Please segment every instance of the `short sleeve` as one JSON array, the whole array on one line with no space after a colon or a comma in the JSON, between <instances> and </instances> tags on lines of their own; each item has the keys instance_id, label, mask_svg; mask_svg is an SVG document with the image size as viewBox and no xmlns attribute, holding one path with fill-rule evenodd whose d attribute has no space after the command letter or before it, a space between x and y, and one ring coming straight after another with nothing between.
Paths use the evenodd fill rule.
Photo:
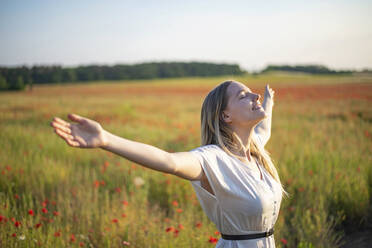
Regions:
<instances>
[{"instance_id":1,"label":"short sleeve","mask_svg":"<svg viewBox=\"0 0 372 248\"><path fill-rule=\"evenodd\" d=\"M200 180L190 181L195 191L197 197L204 211L207 215L209 219L215 223L217 219L221 219L218 201L219 183L218 176L218 166L216 162L217 154L218 151L215 145L206 145L194 149L190 151L199 161L202 167L204 172L215 195L212 194L203 188L201 184Z\"/></svg>"},{"instance_id":2,"label":"short sleeve","mask_svg":"<svg viewBox=\"0 0 372 248\"><path fill-rule=\"evenodd\" d=\"M206 176L213 191L215 195L211 194L203 188L204 193L208 194L212 197L219 198L219 193L224 186L223 184L225 183L223 172L224 170L225 164L221 155L221 151L219 149L216 145L210 144L212 145L207 145L196 148L190 151L199 161ZM196 181L191 181L192 184L200 185L200 180Z\"/></svg>"}]
</instances>

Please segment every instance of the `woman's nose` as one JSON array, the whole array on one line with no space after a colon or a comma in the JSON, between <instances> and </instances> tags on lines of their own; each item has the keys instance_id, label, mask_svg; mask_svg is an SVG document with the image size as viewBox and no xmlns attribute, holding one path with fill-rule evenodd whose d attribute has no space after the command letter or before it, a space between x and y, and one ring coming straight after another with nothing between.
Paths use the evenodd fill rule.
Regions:
<instances>
[{"instance_id":1,"label":"woman's nose","mask_svg":"<svg viewBox=\"0 0 372 248\"><path fill-rule=\"evenodd\" d=\"M257 101L260 100L261 97L260 94L254 94L256 95L255 98L256 96L255 100Z\"/></svg>"}]
</instances>

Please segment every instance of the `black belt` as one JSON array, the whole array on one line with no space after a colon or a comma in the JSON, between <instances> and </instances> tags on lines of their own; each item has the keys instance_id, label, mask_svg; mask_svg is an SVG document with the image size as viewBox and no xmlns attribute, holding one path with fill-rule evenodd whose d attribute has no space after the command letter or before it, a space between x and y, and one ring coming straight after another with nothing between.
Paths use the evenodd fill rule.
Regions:
<instances>
[{"instance_id":1,"label":"black belt","mask_svg":"<svg viewBox=\"0 0 372 248\"><path fill-rule=\"evenodd\" d=\"M226 240L243 240L254 239L258 238L267 237L273 234L274 232L274 228L271 228L269 231L261 233L250 234L242 235L229 235L223 234L221 233L222 238Z\"/></svg>"}]
</instances>

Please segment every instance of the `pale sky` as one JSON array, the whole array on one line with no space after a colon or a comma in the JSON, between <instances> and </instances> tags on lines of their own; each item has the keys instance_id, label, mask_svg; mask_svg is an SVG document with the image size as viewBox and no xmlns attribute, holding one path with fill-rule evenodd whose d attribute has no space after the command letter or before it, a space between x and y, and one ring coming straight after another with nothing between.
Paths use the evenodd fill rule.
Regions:
<instances>
[{"instance_id":1,"label":"pale sky","mask_svg":"<svg viewBox=\"0 0 372 248\"><path fill-rule=\"evenodd\" d=\"M321 64L334 69L355 69L372 68L372 0L358 0L328 1L324 0L262 1L250 1L172 0L143 1L109 0L102 1L92 0L24 0L0 0L0 66L37 65L45 65L58 64L64 66L72 66L92 64L108 65L168 61L194 61L224 63L236 63L246 70L260 70L269 64Z\"/></svg>"}]
</instances>

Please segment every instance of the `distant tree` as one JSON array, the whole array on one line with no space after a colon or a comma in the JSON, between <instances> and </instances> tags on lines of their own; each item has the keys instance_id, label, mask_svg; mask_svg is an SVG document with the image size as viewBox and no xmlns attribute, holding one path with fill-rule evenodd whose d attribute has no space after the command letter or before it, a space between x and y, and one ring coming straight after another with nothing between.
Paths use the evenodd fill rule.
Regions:
<instances>
[{"instance_id":1,"label":"distant tree","mask_svg":"<svg viewBox=\"0 0 372 248\"><path fill-rule=\"evenodd\" d=\"M8 85L5 77L3 77L0 73L0 90L6 90L8 89Z\"/></svg>"}]
</instances>

